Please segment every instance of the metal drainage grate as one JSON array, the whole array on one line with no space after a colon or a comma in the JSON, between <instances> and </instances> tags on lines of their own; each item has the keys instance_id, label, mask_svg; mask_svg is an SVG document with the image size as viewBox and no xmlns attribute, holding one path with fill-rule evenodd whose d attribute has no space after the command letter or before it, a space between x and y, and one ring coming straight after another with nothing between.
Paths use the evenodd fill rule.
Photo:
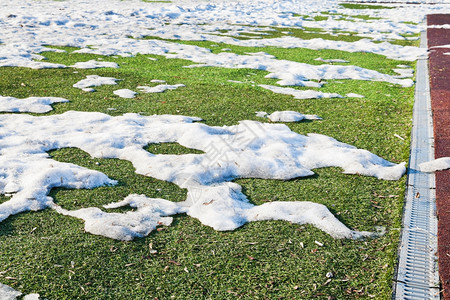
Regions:
<instances>
[{"instance_id":1,"label":"metal drainage grate","mask_svg":"<svg viewBox=\"0 0 450 300\"><path fill-rule=\"evenodd\" d=\"M413 124L411 142L411 149L406 198L403 221L402 237L399 252L399 257L396 282L394 288L393 299L439 299L439 280L437 268L437 259L435 255L437 250L437 224L435 198L435 178L434 173L423 173L419 171L418 164L434 159L433 121L431 111L431 104L429 88L428 63L426 59L418 60L417 66L415 100L413 114ZM426 47L426 31L421 35L421 47Z\"/></svg>"}]
</instances>

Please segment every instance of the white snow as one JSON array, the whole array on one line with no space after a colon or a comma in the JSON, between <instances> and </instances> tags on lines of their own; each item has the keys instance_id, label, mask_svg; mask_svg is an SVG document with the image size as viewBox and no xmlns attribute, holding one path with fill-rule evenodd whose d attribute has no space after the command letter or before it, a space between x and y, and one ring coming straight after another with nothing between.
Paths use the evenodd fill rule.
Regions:
<instances>
[{"instance_id":1,"label":"white snow","mask_svg":"<svg viewBox=\"0 0 450 300\"><path fill-rule=\"evenodd\" d=\"M346 94L346 97L351 98L364 98L365 96L359 94L353 93L350 93Z\"/></svg>"},{"instance_id":2,"label":"white snow","mask_svg":"<svg viewBox=\"0 0 450 300\"><path fill-rule=\"evenodd\" d=\"M414 70L411 68L395 68L397 69L393 69L393 71L399 74L396 78L404 78L413 77L414 73Z\"/></svg>"},{"instance_id":3,"label":"white snow","mask_svg":"<svg viewBox=\"0 0 450 300\"><path fill-rule=\"evenodd\" d=\"M55 97L30 97L23 99L19 99L14 97L10 97L0 96L0 112L21 112L44 113L52 110L51 104L56 103L68 102L69 100L63 98Z\"/></svg>"},{"instance_id":4,"label":"white snow","mask_svg":"<svg viewBox=\"0 0 450 300\"><path fill-rule=\"evenodd\" d=\"M257 178L286 180L298 177L313 175L311 169L332 166L341 167L345 173L372 176L382 179L397 180L405 173L404 164L393 164L367 151L358 149L325 136L316 134L303 136L293 132L285 125L243 121L234 126L212 127L197 122L199 118L167 115L143 117L137 114L127 114L117 117L91 112L67 112L60 115L41 117L26 115L0 115L1 163L0 191L4 194L12 194L11 198L0 205L0 221L20 212L52 207L61 213L86 219L86 231L126 240L147 234L162 220L168 225L167 219L160 219L172 214L184 212L217 230L232 230L251 220L258 220L259 212L264 209L250 203L237 184L229 182L235 178ZM165 200L157 199L142 200L142 197L132 196L116 206L127 204L139 208L135 212L122 214L103 213L97 208L88 208L76 211L68 211L58 207L48 195L52 187L77 188L89 188L116 183L104 174L68 163L57 162L48 157L46 151L66 147L77 147L97 158L117 158L131 161L138 174L172 182L189 191L186 201L174 205ZM280 202L272 205L270 211L275 207L287 212L291 205L295 211L298 207L318 214L299 217L296 222L315 224L335 238L351 238L360 237L365 234L354 232L343 225L327 227L318 220L323 217L323 208L315 209L316 205ZM186 147L202 150L205 154L171 155L154 155L142 149L149 143L176 142ZM291 220L291 213L285 215L270 216L275 219Z\"/></svg>"},{"instance_id":5,"label":"white snow","mask_svg":"<svg viewBox=\"0 0 450 300\"><path fill-rule=\"evenodd\" d=\"M137 93L131 90L127 89L121 89L113 91L114 94L122 98L133 98L135 97Z\"/></svg>"},{"instance_id":6,"label":"white snow","mask_svg":"<svg viewBox=\"0 0 450 300\"><path fill-rule=\"evenodd\" d=\"M267 117L270 121L275 122L299 122L305 119L308 120L321 120L323 119L316 115L305 115L301 113L293 111L276 111L271 114L270 115L265 112L256 112L256 116L261 117Z\"/></svg>"},{"instance_id":7,"label":"white snow","mask_svg":"<svg viewBox=\"0 0 450 300\"><path fill-rule=\"evenodd\" d=\"M341 59L324 59L320 57L313 60L318 61L329 63L349 63L349 61Z\"/></svg>"},{"instance_id":8,"label":"white snow","mask_svg":"<svg viewBox=\"0 0 450 300\"><path fill-rule=\"evenodd\" d=\"M266 117L268 116L267 112L261 111L259 111L255 113L257 117L267 118Z\"/></svg>"},{"instance_id":9,"label":"white snow","mask_svg":"<svg viewBox=\"0 0 450 300\"><path fill-rule=\"evenodd\" d=\"M286 88L269 85L258 85L261 87L265 89L267 89L275 93L280 94L290 95L294 96L295 99L305 99L326 98L342 98L342 96L338 94L334 93L326 93L313 90L299 90L292 88Z\"/></svg>"},{"instance_id":10,"label":"white snow","mask_svg":"<svg viewBox=\"0 0 450 300\"><path fill-rule=\"evenodd\" d=\"M270 58L276 58L276 57L265 52L245 52L245 54L253 56L265 57Z\"/></svg>"},{"instance_id":11,"label":"white snow","mask_svg":"<svg viewBox=\"0 0 450 300\"><path fill-rule=\"evenodd\" d=\"M73 65L69 66L71 67L81 69L88 69L107 68L119 68L119 66L117 63L113 62L105 62L94 60L88 60L90 61L82 62L78 62Z\"/></svg>"},{"instance_id":12,"label":"white snow","mask_svg":"<svg viewBox=\"0 0 450 300\"><path fill-rule=\"evenodd\" d=\"M159 225L169 226L173 218L165 216L186 212L183 208L178 206L176 203L162 199L154 199L141 195L131 194L122 201L104 206L106 208L116 208L124 206L129 206L138 209L124 213L107 213L95 207L85 208L73 211L67 211L56 205L52 206L55 210L62 214L79 218L85 220L85 230L90 233L120 240L130 240L136 237L142 237L146 236Z\"/></svg>"},{"instance_id":13,"label":"white snow","mask_svg":"<svg viewBox=\"0 0 450 300\"><path fill-rule=\"evenodd\" d=\"M86 79L84 79L74 84L73 87L81 89L85 91L93 91L92 89L88 89L88 88L93 87L95 87L103 85L117 85L116 81L120 80L115 78L109 77L103 77L96 75L87 75Z\"/></svg>"},{"instance_id":14,"label":"white snow","mask_svg":"<svg viewBox=\"0 0 450 300\"><path fill-rule=\"evenodd\" d=\"M14 300L18 297L22 295L22 293L13 289L13 288L8 286L1 283L0 284L0 299L9 300Z\"/></svg>"},{"instance_id":15,"label":"white snow","mask_svg":"<svg viewBox=\"0 0 450 300\"><path fill-rule=\"evenodd\" d=\"M450 24L444 24L442 25L428 25L427 28L431 28L444 29L450 29Z\"/></svg>"},{"instance_id":16,"label":"white snow","mask_svg":"<svg viewBox=\"0 0 450 300\"><path fill-rule=\"evenodd\" d=\"M292 111L277 111L267 116L273 122L298 122L304 119L309 120L319 120L323 119L316 115L305 115L298 112Z\"/></svg>"},{"instance_id":17,"label":"white snow","mask_svg":"<svg viewBox=\"0 0 450 300\"><path fill-rule=\"evenodd\" d=\"M16 290L9 286L0 283L0 299L5 300L16 300L18 296L19 297L23 295L24 294ZM28 294L23 297L24 300L39 300L39 294Z\"/></svg>"},{"instance_id":18,"label":"white snow","mask_svg":"<svg viewBox=\"0 0 450 300\"><path fill-rule=\"evenodd\" d=\"M446 44L444 45L440 45L431 47L431 49L436 48L450 48L450 44Z\"/></svg>"},{"instance_id":19,"label":"white snow","mask_svg":"<svg viewBox=\"0 0 450 300\"><path fill-rule=\"evenodd\" d=\"M153 87L145 86L138 86L137 89L138 89L142 92L147 93L161 93L166 91L167 90L174 90L181 87L185 87L185 85L183 84L178 84L172 85L162 84Z\"/></svg>"},{"instance_id":20,"label":"white snow","mask_svg":"<svg viewBox=\"0 0 450 300\"><path fill-rule=\"evenodd\" d=\"M442 157L437 159L419 164L420 171L425 172L433 172L441 170L449 169L450 167L450 157Z\"/></svg>"}]
</instances>

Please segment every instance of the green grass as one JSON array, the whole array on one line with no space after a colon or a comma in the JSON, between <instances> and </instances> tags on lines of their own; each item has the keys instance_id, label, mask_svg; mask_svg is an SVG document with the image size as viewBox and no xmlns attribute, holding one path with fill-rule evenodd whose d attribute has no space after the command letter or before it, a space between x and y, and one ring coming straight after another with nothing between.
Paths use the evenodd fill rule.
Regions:
<instances>
[{"instance_id":1,"label":"green grass","mask_svg":"<svg viewBox=\"0 0 450 300\"><path fill-rule=\"evenodd\" d=\"M149 144L145 149L150 152L154 154L165 154L169 155L172 154L176 155L189 154L203 154L204 152L200 150L193 149L187 148L177 143L161 143L157 144Z\"/></svg>"},{"instance_id":2,"label":"green grass","mask_svg":"<svg viewBox=\"0 0 450 300\"><path fill-rule=\"evenodd\" d=\"M401 23L412 25L419 25L419 23L409 21L405 21Z\"/></svg>"},{"instance_id":3,"label":"green grass","mask_svg":"<svg viewBox=\"0 0 450 300\"><path fill-rule=\"evenodd\" d=\"M301 226L282 221L270 221L250 223L232 232L218 232L185 215L176 215L172 225L153 232L147 237L128 242L121 242L85 233L82 220L60 215L51 210L25 213L8 218L0 225L0 281L26 293L36 292L46 299L195 299L276 298L299 299L348 299L361 298L390 299L392 278L397 251L405 182L405 177L398 181L384 181L369 177L342 174L339 168L316 169L314 176L287 181L254 179L236 179L252 203L259 204L271 201L311 201L324 204L346 225L357 230L375 230L375 226L384 226L387 231L383 237L358 241L334 239L312 226ZM120 69L75 70L69 69L34 70L21 68L0 68L0 94L14 97L45 96L65 97L72 102L56 104L51 114L59 114L69 110L98 111L112 115L120 115L127 112L139 112L144 115L161 114L179 114L201 117L209 125L231 125L245 119L266 121L255 116L256 111L292 110L321 116L324 120L287 125L300 134L313 132L327 135L372 152L394 162L407 161L414 89L378 82L337 80L328 82L320 91L344 94L352 92L363 94L365 98L299 100L287 95L277 95L254 84L274 84L276 80L263 78L268 72L247 69L197 68L181 68L193 62L153 56L159 60L151 62L145 54L130 58L107 57L103 60L119 62ZM95 159L78 149L69 148L49 152L54 159L101 171L119 182L118 186L84 190L53 189L50 193L57 203L67 209L102 205L123 199L129 193L140 193L173 201L183 201L187 192L173 184L135 174L131 163L115 159ZM393 61L374 54L301 49L255 48L220 45L231 48L234 53L264 51L280 58L318 64L313 58L343 58L353 64L387 73L398 64L413 64L405 62ZM113 95L112 90L123 88L135 90L138 85L152 85L151 79L164 79L169 84L184 83L186 87L160 94L139 94L135 99L123 99ZM97 87L95 93L86 93L71 86L91 74L120 78L118 85ZM48 61L69 64L99 58L95 55L47 52ZM177 144L149 144L146 150L160 154L177 154L196 153ZM201 46L212 45L207 42L184 42ZM227 80L240 80L243 84L231 83ZM394 134L402 135L406 140L397 139ZM330 280L325 276L329 272L334 273ZM150 254L150 246L158 252ZM323 243L322 248L315 241Z\"/></svg>"},{"instance_id":4,"label":"green grass","mask_svg":"<svg viewBox=\"0 0 450 300\"><path fill-rule=\"evenodd\" d=\"M328 17L326 16L315 16L313 17L314 21L318 22L316 21L324 21L328 20Z\"/></svg>"}]
</instances>

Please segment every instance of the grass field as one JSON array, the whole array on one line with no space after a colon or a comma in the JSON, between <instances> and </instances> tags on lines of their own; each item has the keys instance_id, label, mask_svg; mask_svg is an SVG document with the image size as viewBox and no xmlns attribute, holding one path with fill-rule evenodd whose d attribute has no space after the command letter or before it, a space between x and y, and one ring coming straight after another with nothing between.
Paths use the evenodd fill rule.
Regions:
<instances>
[{"instance_id":1,"label":"grass field","mask_svg":"<svg viewBox=\"0 0 450 300\"><path fill-rule=\"evenodd\" d=\"M336 240L313 226L301 226L283 221L267 221L250 223L234 231L218 232L185 215L176 215L172 226L160 228L146 237L129 242L122 242L85 233L82 220L61 215L50 209L13 216L2 222L0 228L0 282L26 293L39 293L42 299L202 299L278 299L335 299L362 298L389 299L396 260L406 177L394 182L363 176L342 174L339 168L314 169L315 176L286 181L255 179L236 179L252 203L257 204L273 201L310 201L324 204L346 225L355 230L375 231L378 226L385 227L386 233L379 238L360 240ZM94 59L117 62L121 68L88 70L60 69L36 70L24 68L0 68L0 94L19 98L48 95L70 99L68 103L55 104L50 114L60 114L69 110L101 112L115 116L130 112L146 115L161 114L177 114L201 117L207 125L235 125L241 120L268 121L255 116L256 111L290 110L319 115L323 120L286 124L299 134L319 133L372 152L394 163L408 161L410 132L414 87L406 88L383 82L347 80L329 80L319 91L344 94L352 93L363 94L365 98L299 99L265 90L257 84L275 84L276 80L264 78L269 72L249 69L201 68L182 68L193 62L152 55L140 55L124 58L71 53L75 48L64 47L65 53L44 52L49 62L67 64ZM67 148L49 152L53 159L101 171L119 182L118 186L83 190L53 189L50 194L58 204L67 209L104 205L134 193L176 201L185 201L186 191L171 183L135 174L131 163L115 159L94 159L79 149ZM351 64L393 75L392 69L401 63L415 67L414 63L390 60L375 54L322 50L243 47L223 44L213 48L210 42L183 42L213 49L229 48L234 53L263 51L282 59L320 65L316 57L346 59ZM136 98L126 99L113 95L113 90L125 88L133 90L140 85L155 85L151 79L165 80L169 84L183 83L185 87L159 94L139 94ZM99 86L94 93L87 93L71 86L91 74L119 78L118 86ZM148 145L152 153L180 154L193 152L177 144ZM319 33L304 33L311 37L324 37ZM1 195L0 203L9 199ZM300 36L302 30L292 29Z\"/></svg>"}]
</instances>

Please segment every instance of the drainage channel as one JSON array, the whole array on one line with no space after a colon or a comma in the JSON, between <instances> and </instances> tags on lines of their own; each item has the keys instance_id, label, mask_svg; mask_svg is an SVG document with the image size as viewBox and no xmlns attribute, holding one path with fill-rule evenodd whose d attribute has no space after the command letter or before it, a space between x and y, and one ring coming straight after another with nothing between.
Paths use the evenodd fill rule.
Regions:
<instances>
[{"instance_id":1,"label":"drainage channel","mask_svg":"<svg viewBox=\"0 0 450 300\"><path fill-rule=\"evenodd\" d=\"M428 62L425 58L417 61L415 100L413 114L413 123L411 139L411 147L406 196L403 218L403 222L396 278L394 288L393 299L440 299L439 290L439 278L437 266L437 225L435 197L435 178L434 173L424 173L419 171L419 164L434 159L433 121L432 117L428 70ZM426 32L423 32L421 38L421 48L427 47L427 41Z\"/></svg>"}]
</instances>

